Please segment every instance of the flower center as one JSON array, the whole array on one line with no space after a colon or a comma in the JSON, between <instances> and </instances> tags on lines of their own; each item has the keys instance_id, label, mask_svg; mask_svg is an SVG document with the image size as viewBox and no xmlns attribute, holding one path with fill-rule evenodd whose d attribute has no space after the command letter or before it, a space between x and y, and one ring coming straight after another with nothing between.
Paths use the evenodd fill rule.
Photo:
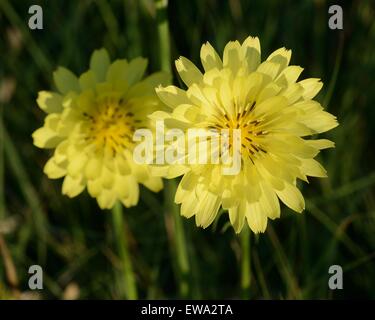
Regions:
<instances>
[{"instance_id":1,"label":"flower center","mask_svg":"<svg viewBox=\"0 0 375 320\"><path fill-rule=\"evenodd\" d=\"M255 108L256 102L251 103L253 104L248 104L243 110L242 112L235 113L233 114L225 113L220 121L211 127L212 128L223 130L224 129L229 129L229 148L231 149L233 145L233 135L234 129L241 130L241 153L242 157L248 157L251 161L262 153L264 154L268 152L266 150L262 145L262 140L264 136L268 134L268 131L262 130L262 120L258 119L254 119L254 116L252 112Z\"/></svg>"},{"instance_id":2,"label":"flower center","mask_svg":"<svg viewBox=\"0 0 375 320\"><path fill-rule=\"evenodd\" d=\"M86 139L88 141L95 145L97 151L111 152L114 156L126 149L130 149L133 145L132 136L135 129L135 124L137 121L134 116L122 99L117 99L110 97L105 97L97 102L97 107L93 112L89 113L84 112L83 115L87 120L89 124L89 130Z\"/></svg>"}]
</instances>

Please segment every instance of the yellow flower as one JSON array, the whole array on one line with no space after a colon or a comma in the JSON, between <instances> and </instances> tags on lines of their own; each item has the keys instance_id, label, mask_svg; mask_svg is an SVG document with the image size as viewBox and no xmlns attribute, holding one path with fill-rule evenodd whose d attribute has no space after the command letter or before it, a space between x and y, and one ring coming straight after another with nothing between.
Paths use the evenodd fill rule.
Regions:
<instances>
[{"instance_id":1,"label":"yellow flower","mask_svg":"<svg viewBox=\"0 0 375 320\"><path fill-rule=\"evenodd\" d=\"M151 176L149 166L136 164L133 160L132 151L134 144L132 138L135 129L151 127L147 115L154 111L161 108L161 104L155 93L155 86L169 83L169 76L163 72L155 73L142 80L148 61L140 57L130 61L124 60L117 60L111 64L107 51L103 49L94 52L90 62L90 69L78 78L67 69L59 67L53 76L58 92L46 91L39 92L37 102L40 108L47 113L43 126L33 133L34 144L38 147L55 149L53 155L45 165L44 171L51 180L63 177L62 193L74 198L87 187L89 194L97 199L100 208L111 208L118 199L127 207L136 205L139 198L139 183L156 192L163 188L161 178Z\"/></svg>"},{"instance_id":2,"label":"yellow flower","mask_svg":"<svg viewBox=\"0 0 375 320\"><path fill-rule=\"evenodd\" d=\"M245 220L254 233L265 232L268 218L273 219L280 217L279 199L297 213L305 209L304 199L296 184L297 178L307 181L307 176L326 177L326 171L314 158L321 149L333 147L333 143L327 139L309 140L302 138L315 134L327 131L338 125L335 117L324 111L322 106L313 99L323 86L320 80L313 78L297 81L303 69L294 65L289 66L291 51L284 48L276 50L262 64L260 57L260 44L258 38L248 37L241 45L238 41L230 42L224 47L223 60L209 43L202 45L200 53L204 74L186 57L180 57L176 62L176 68L181 78L188 88L183 90L174 86L160 87L156 91L160 99L170 108L170 112L158 111L151 116L155 120L163 120L167 128L172 127L187 130L192 128L215 129L228 129L230 133L235 129L240 129L240 150L241 170L235 175L222 175L223 163L191 164L183 163L155 167L155 174L164 175L169 178L183 175L175 196L175 202L181 204L181 214L188 218L195 215L197 225L205 228L213 222L220 207L229 211L229 219L237 233L242 230ZM204 150L204 146L197 145L198 150Z\"/></svg>"}]
</instances>

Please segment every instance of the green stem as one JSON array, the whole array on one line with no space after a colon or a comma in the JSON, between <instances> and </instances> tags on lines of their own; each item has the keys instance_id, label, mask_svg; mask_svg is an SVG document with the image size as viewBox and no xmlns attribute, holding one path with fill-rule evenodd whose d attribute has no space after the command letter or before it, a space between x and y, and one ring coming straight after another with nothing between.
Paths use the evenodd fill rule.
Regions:
<instances>
[{"instance_id":1,"label":"green stem","mask_svg":"<svg viewBox=\"0 0 375 320\"><path fill-rule=\"evenodd\" d=\"M21 160L21 157L13 141L9 135L3 123L2 126L3 144L4 150L8 163L16 178L21 191L32 213L32 216L27 215L27 219L34 224L37 236L37 245L38 261L41 265L46 261L47 249L48 223L41 203L37 192L30 180L25 167Z\"/></svg>"},{"instance_id":2,"label":"green stem","mask_svg":"<svg viewBox=\"0 0 375 320\"><path fill-rule=\"evenodd\" d=\"M174 251L177 256L177 272L179 275L179 293L182 298L187 298L190 292L189 278L190 268L185 233L181 216L180 215L178 206L174 202L174 196L177 187L175 180L170 180L166 182L165 191L165 197L168 202L167 209L172 216L173 222L173 233L174 239L172 239L175 246ZM157 12L156 13L157 21L158 25L160 63L161 69L171 74L171 64L170 41L169 25L167 16L168 0L155 0Z\"/></svg>"},{"instance_id":3,"label":"green stem","mask_svg":"<svg viewBox=\"0 0 375 320\"><path fill-rule=\"evenodd\" d=\"M108 34L114 46L118 46L118 41L120 37L119 34L119 28L116 16L112 9L110 4L106 1L102 0L97 0L96 3L98 7L104 23L108 31Z\"/></svg>"},{"instance_id":4,"label":"green stem","mask_svg":"<svg viewBox=\"0 0 375 320\"><path fill-rule=\"evenodd\" d=\"M0 223L6 216L5 194L4 183L5 182L4 175L4 148L3 119L3 114L4 106L1 100L0 103ZM3 267L1 267L0 270L0 283L4 281L3 274ZM0 236L1 238L1 233Z\"/></svg>"},{"instance_id":5,"label":"green stem","mask_svg":"<svg viewBox=\"0 0 375 320\"><path fill-rule=\"evenodd\" d=\"M241 247L241 254L242 252L241 261L241 295L243 299L249 299L250 297L251 274L250 259L250 233L249 229L246 225L240 235Z\"/></svg>"},{"instance_id":6,"label":"green stem","mask_svg":"<svg viewBox=\"0 0 375 320\"><path fill-rule=\"evenodd\" d=\"M4 174L4 143L3 122L3 114L4 106L2 102L0 100L0 221L6 217L5 195L4 182L5 181Z\"/></svg>"},{"instance_id":7,"label":"green stem","mask_svg":"<svg viewBox=\"0 0 375 320\"><path fill-rule=\"evenodd\" d=\"M327 92L325 96L323 102L323 104L327 109L330 102L336 83L341 64L342 57L344 44L344 38L342 33L339 39L339 44L338 49L336 55L335 63L331 78L328 87Z\"/></svg>"},{"instance_id":8,"label":"green stem","mask_svg":"<svg viewBox=\"0 0 375 320\"><path fill-rule=\"evenodd\" d=\"M130 255L128 249L129 243L128 245L125 230L125 223L123 214L122 205L120 202L117 202L112 209L113 221L115 237L115 240L117 243L120 259L121 259L123 276L122 289L124 296L128 299L134 300L138 298L136 283L131 260Z\"/></svg>"},{"instance_id":9,"label":"green stem","mask_svg":"<svg viewBox=\"0 0 375 320\"><path fill-rule=\"evenodd\" d=\"M171 66L170 41L169 26L167 14L168 0L155 0L157 12L156 13L158 28L159 44L161 69L167 72L171 73Z\"/></svg>"},{"instance_id":10,"label":"green stem","mask_svg":"<svg viewBox=\"0 0 375 320\"><path fill-rule=\"evenodd\" d=\"M177 255L177 271L178 277L179 293L182 298L188 298L190 291L189 279L190 269L185 234L182 218L180 215L179 208L174 202L173 198L176 191L177 184L175 180L167 180L165 184L164 192L166 201L166 206L167 214L170 214L172 216L173 224L173 231L169 238L174 246L171 251L173 259Z\"/></svg>"}]
</instances>

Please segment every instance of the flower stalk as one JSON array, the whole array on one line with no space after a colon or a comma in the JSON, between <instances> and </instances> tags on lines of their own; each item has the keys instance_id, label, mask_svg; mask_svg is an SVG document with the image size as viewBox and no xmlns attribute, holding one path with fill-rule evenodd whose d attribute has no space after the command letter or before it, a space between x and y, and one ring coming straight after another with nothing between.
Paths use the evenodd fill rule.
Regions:
<instances>
[{"instance_id":1,"label":"flower stalk","mask_svg":"<svg viewBox=\"0 0 375 320\"><path fill-rule=\"evenodd\" d=\"M173 242L175 245L174 252L177 256L177 271L179 278L179 293L182 298L187 298L190 291L188 277L190 270L186 241L185 233L181 217L179 213L178 207L174 202L174 195L177 187L175 180L166 180L165 193L167 204L167 209L172 217L174 230L173 234L175 238ZM170 39L168 19L167 16L168 0L155 0L157 12L156 15L158 26L159 43L160 65L162 70L171 73L171 68Z\"/></svg>"},{"instance_id":2,"label":"flower stalk","mask_svg":"<svg viewBox=\"0 0 375 320\"><path fill-rule=\"evenodd\" d=\"M170 44L169 25L167 16L168 0L155 0L156 4L156 8L157 10L156 15L158 26L159 45L159 49L161 69L167 72L171 73L171 65L170 63L171 59L170 48Z\"/></svg>"},{"instance_id":3,"label":"flower stalk","mask_svg":"<svg viewBox=\"0 0 375 320\"><path fill-rule=\"evenodd\" d=\"M125 222L122 207L122 205L118 200L112 209L113 224L114 230L114 237L118 247L118 253L120 257L121 261L122 269L122 277L123 279L121 288L123 294L127 299L134 300L138 298L138 294L136 284L132 263L129 251L129 244L126 237L125 233L126 229L125 226Z\"/></svg>"},{"instance_id":4,"label":"flower stalk","mask_svg":"<svg viewBox=\"0 0 375 320\"><path fill-rule=\"evenodd\" d=\"M249 299L250 297L251 274L250 257L250 237L251 237L249 228L244 228L240 234L241 248L241 295L242 299Z\"/></svg>"},{"instance_id":5,"label":"flower stalk","mask_svg":"<svg viewBox=\"0 0 375 320\"><path fill-rule=\"evenodd\" d=\"M170 248L174 258L177 255L177 271L176 271L178 279L179 293L182 298L188 298L190 291L189 278L190 268L188 254L187 250L186 239L182 218L180 215L178 206L174 202L174 195L176 191L177 186L176 182L173 178L172 180L167 180L164 190L164 193L166 201L166 213L170 215L172 219L173 223L173 230L170 235L170 239L174 247Z\"/></svg>"}]
</instances>

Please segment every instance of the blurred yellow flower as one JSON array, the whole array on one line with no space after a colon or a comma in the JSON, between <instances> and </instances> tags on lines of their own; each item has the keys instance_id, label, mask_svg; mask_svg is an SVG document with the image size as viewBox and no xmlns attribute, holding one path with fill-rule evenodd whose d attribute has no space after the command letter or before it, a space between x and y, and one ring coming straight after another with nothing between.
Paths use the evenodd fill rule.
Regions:
<instances>
[{"instance_id":1,"label":"blurred yellow flower","mask_svg":"<svg viewBox=\"0 0 375 320\"><path fill-rule=\"evenodd\" d=\"M326 177L326 171L314 158L320 150L335 146L330 140L308 140L303 137L327 131L338 125L335 117L324 111L321 105L313 99L323 86L320 80L313 78L297 81L303 69L294 65L289 66L291 51L284 48L276 50L261 64L259 38L248 37L241 45L238 41L230 42L224 47L223 60L209 43L202 45L200 53L204 74L186 57L180 57L176 62L176 68L181 78L188 88L183 90L174 86L160 87L156 91L160 99L170 108L170 112L158 111L151 116L155 120L162 120L167 126L187 130L191 128L202 128L206 130L239 129L241 133L240 144L241 170L235 175L223 175L221 169L226 164L188 164L162 165L155 168L153 173L171 178L183 175L175 196L175 202L181 204L181 214L188 218L195 215L197 225L205 228L213 222L220 207L229 211L230 222L238 234L246 221L254 233L265 232L268 218L273 219L280 217L279 199L296 212L302 212L305 207L304 199L296 184L297 178L307 181L307 176ZM206 145L198 145L197 149L204 152Z\"/></svg>"},{"instance_id":2,"label":"blurred yellow flower","mask_svg":"<svg viewBox=\"0 0 375 320\"><path fill-rule=\"evenodd\" d=\"M51 180L63 177L62 193L74 198L87 187L89 195L96 198L100 208L111 208L118 199L127 207L136 205L139 198L139 183L156 192L162 189L162 180L158 177L152 177L147 165L136 164L132 157L133 142L132 137L135 130L141 128L149 128L151 124L146 116L162 106L153 89L159 84L168 85L169 75L160 71L142 80L148 61L140 57L130 61L120 60L111 63L107 51L103 49L94 51L90 63L90 69L78 78L67 69L59 67L53 76L58 92L46 91L39 92L37 102L40 108L47 113L43 126L33 133L34 145L40 148L54 148L54 153L44 167L44 171Z\"/></svg>"}]
</instances>

